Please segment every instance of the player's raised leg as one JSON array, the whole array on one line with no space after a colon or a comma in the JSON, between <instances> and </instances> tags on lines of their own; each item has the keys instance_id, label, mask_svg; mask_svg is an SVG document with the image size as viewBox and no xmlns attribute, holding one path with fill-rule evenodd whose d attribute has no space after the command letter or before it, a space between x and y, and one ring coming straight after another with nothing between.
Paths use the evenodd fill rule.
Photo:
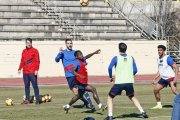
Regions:
<instances>
[{"instance_id":1,"label":"player's raised leg","mask_svg":"<svg viewBox=\"0 0 180 120\"><path fill-rule=\"evenodd\" d=\"M79 93L73 97L67 105L63 106L64 110L66 111L67 114L71 106L72 105L78 100L82 97L83 93Z\"/></svg>"},{"instance_id":2,"label":"player's raised leg","mask_svg":"<svg viewBox=\"0 0 180 120\"><path fill-rule=\"evenodd\" d=\"M66 77L70 90L75 94L73 95L78 95L78 87L77 89L75 81L76 77L74 76L70 76L72 77ZM82 100L84 104L83 105L82 107L86 106L87 108L88 106L89 103L91 107L92 105L93 107L92 102L90 98L89 96L88 98L89 94L87 93L83 93L87 96L81 96L80 100Z\"/></svg>"},{"instance_id":3,"label":"player's raised leg","mask_svg":"<svg viewBox=\"0 0 180 120\"><path fill-rule=\"evenodd\" d=\"M85 84L85 90L89 92L92 92L94 100L95 100L98 105L99 109L100 109L104 110L105 108L105 106L101 103L99 98L97 92L96 88L91 85L87 84L86 86Z\"/></svg>"}]
</instances>

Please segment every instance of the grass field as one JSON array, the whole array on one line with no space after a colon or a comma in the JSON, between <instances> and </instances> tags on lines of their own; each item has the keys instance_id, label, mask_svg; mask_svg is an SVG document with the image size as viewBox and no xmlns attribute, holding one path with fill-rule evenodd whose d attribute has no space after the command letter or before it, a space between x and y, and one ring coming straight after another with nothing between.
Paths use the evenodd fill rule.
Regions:
<instances>
[{"instance_id":1,"label":"grass field","mask_svg":"<svg viewBox=\"0 0 180 120\"><path fill-rule=\"evenodd\" d=\"M83 108L71 108L68 114L65 114L62 107L63 105L67 104L72 97L73 95L67 86L49 86L46 87L40 87L40 92L41 94L45 94L47 93L52 95L53 99L54 100L50 103L44 103L40 105L30 104L32 105L21 105L22 99L23 94L24 96L24 88L0 88L0 119L13 120L83 120L84 117L93 117L97 120L103 120L107 115L107 110L103 112L97 110L95 113L87 113L88 109ZM171 118L172 107L171 107L174 96L171 92L170 88L166 88L161 92L162 102L165 107L163 109L159 110L151 110L150 108L154 106L156 104L155 99L152 92L153 88L151 85L147 84L136 84L135 87L135 93L137 96L143 107L150 117L149 120L170 120ZM127 97L123 95L124 96L119 96L114 99L114 117L118 120L124 119L127 120L136 120L140 119L135 116L140 113L139 112ZM111 87L111 85L93 85L96 86L96 87L100 97L101 102L105 104L106 102L108 92ZM15 102L15 106L11 107L9 107L5 105L5 101L8 97L12 98ZM83 102L79 101L78 102L74 104L76 105L83 104L81 103ZM94 105L96 105L94 101L93 99Z\"/></svg>"}]
</instances>

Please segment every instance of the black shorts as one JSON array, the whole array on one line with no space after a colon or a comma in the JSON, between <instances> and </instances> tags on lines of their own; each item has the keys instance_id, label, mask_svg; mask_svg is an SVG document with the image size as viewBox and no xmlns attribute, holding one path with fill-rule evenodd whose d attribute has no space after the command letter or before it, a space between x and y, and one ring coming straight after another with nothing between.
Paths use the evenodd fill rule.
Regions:
<instances>
[{"instance_id":1,"label":"black shorts","mask_svg":"<svg viewBox=\"0 0 180 120\"><path fill-rule=\"evenodd\" d=\"M123 84L115 84L111 89L109 93L109 97L110 95L113 99L116 95L121 95L123 90L127 91L126 92L126 96L134 96L134 90L133 83L127 83Z\"/></svg>"},{"instance_id":2,"label":"black shorts","mask_svg":"<svg viewBox=\"0 0 180 120\"><path fill-rule=\"evenodd\" d=\"M158 84L162 85L163 87L167 87L169 85L170 87L170 82L174 80L174 78L170 78L166 80L162 78L158 81Z\"/></svg>"}]
</instances>

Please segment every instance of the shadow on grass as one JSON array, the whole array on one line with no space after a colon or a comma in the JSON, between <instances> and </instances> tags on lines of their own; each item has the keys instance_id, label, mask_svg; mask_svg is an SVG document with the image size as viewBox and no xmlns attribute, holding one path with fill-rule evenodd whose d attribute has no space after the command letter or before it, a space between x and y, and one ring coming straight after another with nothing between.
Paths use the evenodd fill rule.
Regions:
<instances>
[{"instance_id":1,"label":"shadow on grass","mask_svg":"<svg viewBox=\"0 0 180 120\"><path fill-rule=\"evenodd\" d=\"M82 105L74 105L71 107L76 108L84 108L84 106Z\"/></svg>"},{"instance_id":2,"label":"shadow on grass","mask_svg":"<svg viewBox=\"0 0 180 120\"><path fill-rule=\"evenodd\" d=\"M92 114L104 115L103 113L99 112L97 111L99 110L95 110L92 112L92 110L87 110L80 113L91 113L91 114L94 113Z\"/></svg>"},{"instance_id":3,"label":"shadow on grass","mask_svg":"<svg viewBox=\"0 0 180 120\"><path fill-rule=\"evenodd\" d=\"M171 105L163 105L163 108L173 108L173 106Z\"/></svg>"},{"instance_id":4,"label":"shadow on grass","mask_svg":"<svg viewBox=\"0 0 180 120\"><path fill-rule=\"evenodd\" d=\"M130 114L125 114L115 117L113 117L113 119L120 118L141 118L140 115L142 114L132 113Z\"/></svg>"}]
</instances>

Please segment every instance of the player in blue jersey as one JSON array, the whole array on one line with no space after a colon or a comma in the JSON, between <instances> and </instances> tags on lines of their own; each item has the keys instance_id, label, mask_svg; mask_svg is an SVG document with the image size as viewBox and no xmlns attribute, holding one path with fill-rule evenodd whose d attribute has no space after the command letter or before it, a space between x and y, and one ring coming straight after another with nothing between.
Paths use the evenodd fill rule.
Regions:
<instances>
[{"instance_id":1,"label":"player in blue jersey","mask_svg":"<svg viewBox=\"0 0 180 120\"><path fill-rule=\"evenodd\" d=\"M78 91L75 85L75 78L76 78L74 74L72 73L73 63L75 60L76 59L74 55L75 51L72 49L73 45L73 43L71 39L67 39L65 40L66 48L68 49L62 50L64 49L60 48L59 52L55 59L55 60L57 63L61 60L62 60L63 68L64 66L65 76L66 78L70 89L76 96L78 93ZM88 93L89 92L85 92L82 98L80 99L85 103L83 104L87 107L90 107L92 110L93 108L92 102Z\"/></svg>"}]
</instances>

